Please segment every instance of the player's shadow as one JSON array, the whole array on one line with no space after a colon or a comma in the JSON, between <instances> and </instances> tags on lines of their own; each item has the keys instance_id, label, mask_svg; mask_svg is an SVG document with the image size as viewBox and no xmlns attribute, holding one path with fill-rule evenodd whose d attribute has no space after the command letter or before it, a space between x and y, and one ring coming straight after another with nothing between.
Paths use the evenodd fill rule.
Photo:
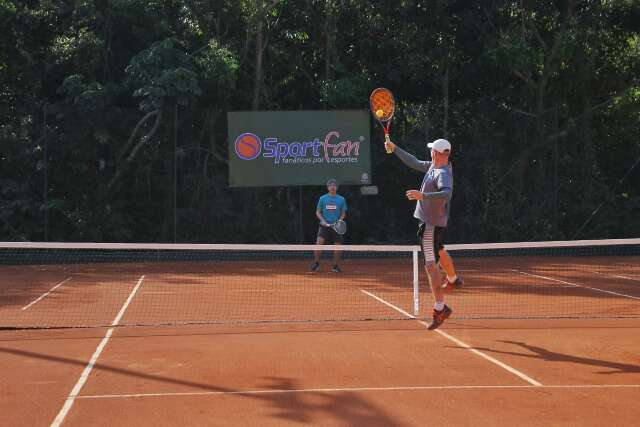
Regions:
<instances>
[{"instance_id":1,"label":"player's shadow","mask_svg":"<svg viewBox=\"0 0 640 427\"><path fill-rule=\"evenodd\" d=\"M316 389L301 389L294 379L278 377L264 377L265 383L260 385L260 390L238 390L199 382L140 372L134 370L111 366L97 362L92 368L97 371L106 372L132 378L137 384L140 379L150 382L168 384L187 388L185 392L201 391L205 395L230 395L267 402L274 409L273 416L288 421L311 424L320 420L335 419L344 426L401 427L407 425L395 419L383 410L354 392ZM21 357L77 366L84 368L88 362L75 359L10 348L0 347L0 353Z\"/></svg>"},{"instance_id":2,"label":"player's shadow","mask_svg":"<svg viewBox=\"0 0 640 427\"><path fill-rule=\"evenodd\" d=\"M356 393L345 391L316 390L303 393L291 393L257 394L250 397L269 401L276 410L274 415L279 418L300 423L306 423L310 424L319 419L333 418L344 423L348 426L381 426L400 427L405 424L394 419ZM275 390L296 390L296 382L288 378L274 377L266 377L267 384L263 388ZM322 414L322 417L311 417L312 414Z\"/></svg>"},{"instance_id":3,"label":"player's shadow","mask_svg":"<svg viewBox=\"0 0 640 427\"><path fill-rule=\"evenodd\" d=\"M523 342L515 341L501 340L501 342L517 346L529 351L531 353L527 353L498 350L488 348L474 347L482 351L498 354L502 354L528 358L540 359L549 362L561 362L579 364L607 368L611 370L597 372L603 374L640 373L640 366L631 364L616 362L561 353L548 350L544 348L527 344Z\"/></svg>"}]
</instances>

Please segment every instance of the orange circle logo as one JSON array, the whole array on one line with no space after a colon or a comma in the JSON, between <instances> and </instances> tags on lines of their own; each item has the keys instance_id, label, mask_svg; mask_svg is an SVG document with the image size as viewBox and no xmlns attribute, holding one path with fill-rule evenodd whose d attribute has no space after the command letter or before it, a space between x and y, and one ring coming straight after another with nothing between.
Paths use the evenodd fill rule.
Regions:
<instances>
[{"instance_id":1,"label":"orange circle logo","mask_svg":"<svg viewBox=\"0 0 640 427\"><path fill-rule=\"evenodd\" d=\"M250 133L245 133L238 136L235 141L235 149L236 153L241 159L246 160L251 160L257 158L261 151L261 141L259 137L254 134Z\"/></svg>"}]
</instances>

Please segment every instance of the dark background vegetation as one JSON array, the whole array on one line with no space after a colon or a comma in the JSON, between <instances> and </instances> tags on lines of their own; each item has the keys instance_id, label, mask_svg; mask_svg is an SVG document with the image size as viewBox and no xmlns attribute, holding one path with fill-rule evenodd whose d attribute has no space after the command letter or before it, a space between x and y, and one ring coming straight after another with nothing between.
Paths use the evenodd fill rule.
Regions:
<instances>
[{"instance_id":1,"label":"dark background vegetation","mask_svg":"<svg viewBox=\"0 0 640 427\"><path fill-rule=\"evenodd\" d=\"M392 130L396 142L422 159L427 157L425 142L444 136L454 143L455 188L449 242L481 242L633 237L640 235L640 167L634 168L640 157L640 2L633 0L500 1L436 0L377 1L371 0L138 0L0 1L0 240L183 242L312 242L317 225L313 212L322 187L229 189L228 185L226 111L241 110L367 109L369 91L380 85L393 90L400 105ZM383 152L381 130L373 128L373 179L380 189L379 196L361 196L357 187L340 189L350 202L350 243L413 242L412 204L404 199L404 189L415 188L422 177Z\"/></svg>"}]
</instances>

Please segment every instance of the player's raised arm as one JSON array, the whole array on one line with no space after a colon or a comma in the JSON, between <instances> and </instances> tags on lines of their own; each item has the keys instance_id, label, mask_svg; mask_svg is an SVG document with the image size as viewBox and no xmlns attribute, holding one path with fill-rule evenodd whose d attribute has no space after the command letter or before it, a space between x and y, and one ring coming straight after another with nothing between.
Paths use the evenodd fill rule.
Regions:
<instances>
[{"instance_id":1,"label":"player's raised arm","mask_svg":"<svg viewBox=\"0 0 640 427\"><path fill-rule=\"evenodd\" d=\"M404 164L413 169L422 172L427 172L431 164L431 161L425 161L419 160L413 155L403 150L394 143L390 141L385 142L385 147L387 151L395 154Z\"/></svg>"}]
</instances>

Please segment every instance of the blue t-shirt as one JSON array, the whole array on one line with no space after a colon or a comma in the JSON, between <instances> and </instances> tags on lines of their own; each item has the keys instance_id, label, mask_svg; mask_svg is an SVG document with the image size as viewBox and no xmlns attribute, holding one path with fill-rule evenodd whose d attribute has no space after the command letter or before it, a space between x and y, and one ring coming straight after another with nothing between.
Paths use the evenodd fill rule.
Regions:
<instances>
[{"instance_id":1,"label":"blue t-shirt","mask_svg":"<svg viewBox=\"0 0 640 427\"><path fill-rule=\"evenodd\" d=\"M320 211L324 219L330 224L331 224L339 220L342 213L347 211L347 206L345 198L337 194L334 197L329 194L325 194L319 198L318 204L316 209Z\"/></svg>"}]
</instances>

